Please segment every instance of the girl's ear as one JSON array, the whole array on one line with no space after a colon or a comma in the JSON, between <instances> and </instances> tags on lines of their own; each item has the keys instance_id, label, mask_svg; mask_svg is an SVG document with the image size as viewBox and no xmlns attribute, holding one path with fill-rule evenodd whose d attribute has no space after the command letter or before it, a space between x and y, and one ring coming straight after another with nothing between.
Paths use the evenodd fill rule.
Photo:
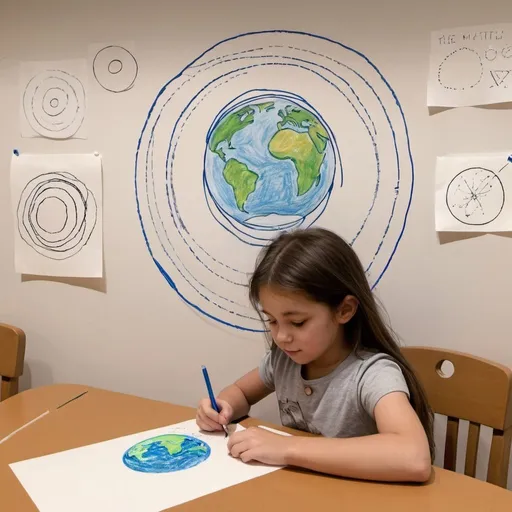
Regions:
<instances>
[{"instance_id":1,"label":"girl's ear","mask_svg":"<svg viewBox=\"0 0 512 512\"><path fill-rule=\"evenodd\" d=\"M353 295L347 295L340 304L337 309L336 314L336 318L339 324L345 324L349 322L353 317L357 311L359 304L358 300Z\"/></svg>"}]
</instances>

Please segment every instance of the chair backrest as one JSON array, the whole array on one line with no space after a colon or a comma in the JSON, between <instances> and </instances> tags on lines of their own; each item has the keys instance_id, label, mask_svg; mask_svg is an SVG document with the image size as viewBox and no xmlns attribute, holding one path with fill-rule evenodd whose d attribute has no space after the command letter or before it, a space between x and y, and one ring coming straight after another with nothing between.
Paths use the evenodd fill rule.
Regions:
<instances>
[{"instance_id":1,"label":"chair backrest","mask_svg":"<svg viewBox=\"0 0 512 512\"><path fill-rule=\"evenodd\" d=\"M466 353L427 347L403 347L401 351L415 371L425 390L430 406L435 413L447 416L447 428L445 446L444 467L455 472L459 423L460 419L469 421L469 426L464 473L471 477L475 476L481 424L490 427L493 431L487 476L487 481L506 488L507 484L509 458L512 438L512 371L507 367ZM442 367L445 360L453 364L453 374L449 375L443 371Z\"/></svg>"},{"instance_id":2,"label":"chair backrest","mask_svg":"<svg viewBox=\"0 0 512 512\"><path fill-rule=\"evenodd\" d=\"M1 382L0 395L0 402L18 393L19 384L19 378L23 373L26 340L25 333L20 329L10 325L0 323L0 378Z\"/></svg>"}]
</instances>

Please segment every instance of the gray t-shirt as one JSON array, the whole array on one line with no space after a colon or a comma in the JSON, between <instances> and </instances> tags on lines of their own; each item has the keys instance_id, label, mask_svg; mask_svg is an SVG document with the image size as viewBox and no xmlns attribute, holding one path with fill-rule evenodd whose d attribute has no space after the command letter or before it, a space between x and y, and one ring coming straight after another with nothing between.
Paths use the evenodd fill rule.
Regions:
<instances>
[{"instance_id":1,"label":"gray t-shirt","mask_svg":"<svg viewBox=\"0 0 512 512\"><path fill-rule=\"evenodd\" d=\"M410 396L408 388L400 367L390 356L380 353L364 352L352 353L329 374L315 380L304 380L301 375L301 365L295 363L283 352L275 346L264 356L259 368L259 374L265 385L276 393L282 425L328 437L356 437L378 433L374 416L374 409L378 401L387 394L397 391L403 392Z\"/></svg>"}]
</instances>

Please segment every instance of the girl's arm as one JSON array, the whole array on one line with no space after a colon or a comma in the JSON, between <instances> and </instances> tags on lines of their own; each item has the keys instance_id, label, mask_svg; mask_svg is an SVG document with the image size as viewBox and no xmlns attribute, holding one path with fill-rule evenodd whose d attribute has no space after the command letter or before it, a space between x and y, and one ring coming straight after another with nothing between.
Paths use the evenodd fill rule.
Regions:
<instances>
[{"instance_id":1,"label":"girl's arm","mask_svg":"<svg viewBox=\"0 0 512 512\"><path fill-rule=\"evenodd\" d=\"M248 414L250 407L261 400L273 391L268 389L260 378L258 368L255 368L231 385L222 390L218 395L217 404L221 410L219 414L211 407L210 399L202 399L199 404L196 416L196 421L200 428L208 431L222 430L222 425L226 425L230 422L240 418Z\"/></svg>"},{"instance_id":2,"label":"girl's arm","mask_svg":"<svg viewBox=\"0 0 512 512\"><path fill-rule=\"evenodd\" d=\"M360 479L388 481L411 481L422 482L428 480L431 470L430 452L427 437L421 424L406 395L400 392L393 392L380 399L375 408L374 413L379 433L374 435L352 438L303 437L299 436L284 437L255 427L232 435L227 445L233 456L241 458L244 462L255 460L269 464L297 466L324 473Z\"/></svg>"},{"instance_id":3,"label":"girl's arm","mask_svg":"<svg viewBox=\"0 0 512 512\"><path fill-rule=\"evenodd\" d=\"M255 368L231 385L222 390L219 394L218 398L229 403L233 410L231 420L235 420L248 414L251 406L255 404L270 394L272 391L266 387L260 377L258 368Z\"/></svg>"},{"instance_id":4,"label":"girl's arm","mask_svg":"<svg viewBox=\"0 0 512 512\"><path fill-rule=\"evenodd\" d=\"M396 481L425 481L429 479L431 471L431 461L428 441L422 426L405 393L395 392L381 398L375 407L374 414L379 434L355 438L337 439L294 437L290 444L286 459L288 464L302 467L321 472L362 479Z\"/></svg>"}]
</instances>

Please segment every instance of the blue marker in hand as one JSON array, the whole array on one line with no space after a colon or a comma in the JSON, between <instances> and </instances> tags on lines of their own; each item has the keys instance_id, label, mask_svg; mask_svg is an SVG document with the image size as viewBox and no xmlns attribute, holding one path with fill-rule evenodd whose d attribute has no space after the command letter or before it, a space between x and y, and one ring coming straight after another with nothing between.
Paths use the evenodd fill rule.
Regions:
<instances>
[{"instance_id":1,"label":"blue marker in hand","mask_svg":"<svg viewBox=\"0 0 512 512\"><path fill-rule=\"evenodd\" d=\"M220 413L221 412L216 401L211 384L209 377L208 372L205 366L203 364L202 369L202 370L206 385L209 396L211 403L212 408L218 413ZM228 435L228 430L226 426L222 425L223 428L225 432L225 437L229 436Z\"/></svg>"}]
</instances>

